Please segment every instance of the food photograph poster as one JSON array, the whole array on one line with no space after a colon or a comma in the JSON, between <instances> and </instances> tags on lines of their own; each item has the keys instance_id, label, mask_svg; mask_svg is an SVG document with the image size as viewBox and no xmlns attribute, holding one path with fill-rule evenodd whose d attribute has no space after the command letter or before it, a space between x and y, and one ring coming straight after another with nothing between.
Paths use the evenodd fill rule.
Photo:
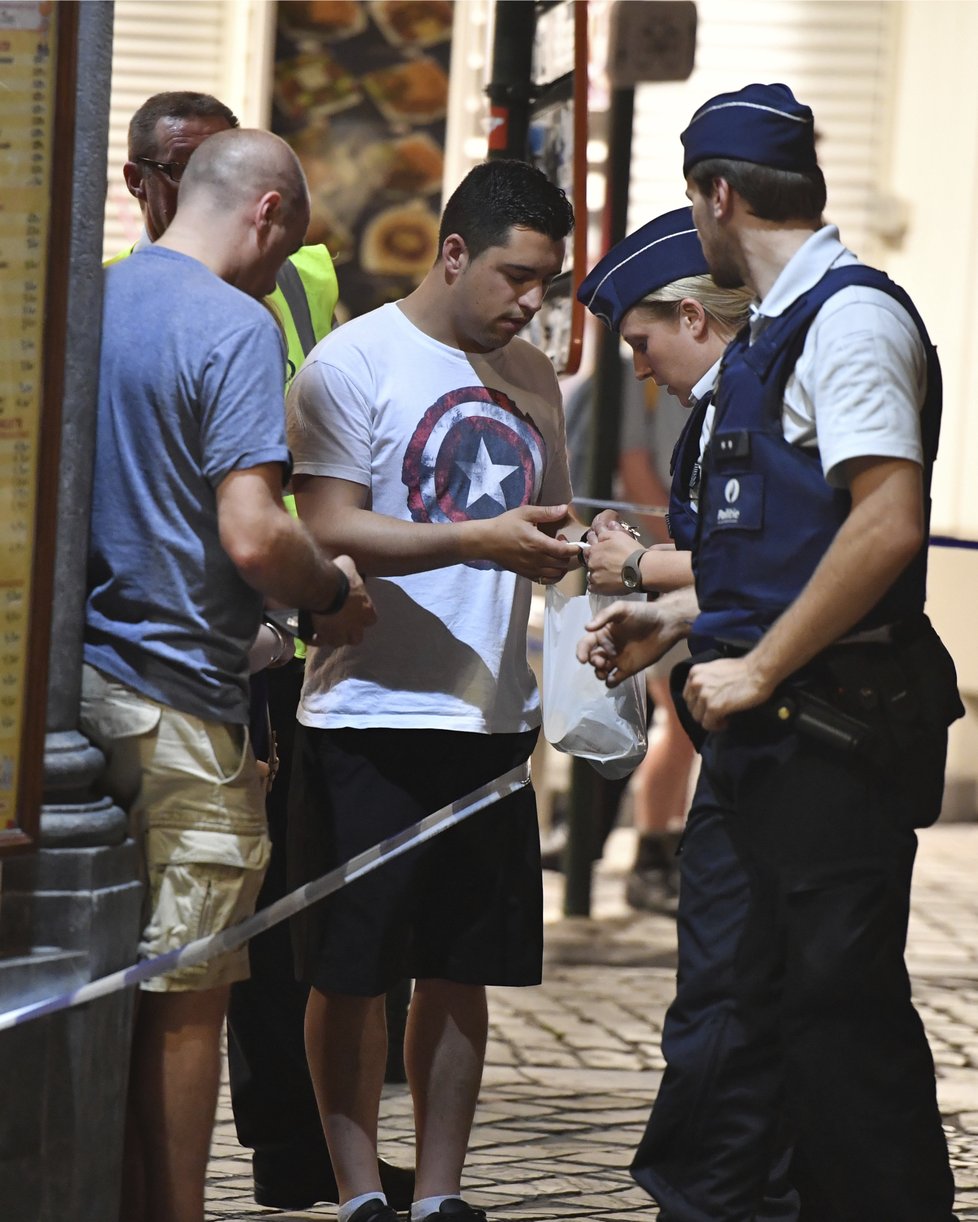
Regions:
<instances>
[{"instance_id":1,"label":"food photograph poster","mask_svg":"<svg viewBox=\"0 0 978 1222\"><path fill-rule=\"evenodd\" d=\"M311 221L306 242L325 244L334 258L339 286L338 322L403 296L418 284L436 257L441 197L453 5L450 0L282 0L278 6L272 128L292 145L302 162L311 190Z\"/></svg>"}]
</instances>

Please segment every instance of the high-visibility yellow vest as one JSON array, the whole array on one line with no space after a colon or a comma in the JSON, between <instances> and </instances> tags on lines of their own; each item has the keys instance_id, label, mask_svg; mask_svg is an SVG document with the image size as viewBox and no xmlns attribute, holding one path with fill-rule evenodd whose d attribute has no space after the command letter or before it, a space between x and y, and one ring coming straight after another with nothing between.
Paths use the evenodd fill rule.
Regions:
<instances>
[{"instance_id":1,"label":"high-visibility yellow vest","mask_svg":"<svg viewBox=\"0 0 978 1222\"><path fill-rule=\"evenodd\" d=\"M330 331L338 295L337 280L331 257L324 244L302 247L284 263L278 274L276 291L265 300L276 312L282 324L288 348L285 388L286 392L305 357L315 344ZM285 494L284 499L287 508L294 517L298 516L293 495ZM295 643L295 657L300 660L306 656L306 645L297 639Z\"/></svg>"},{"instance_id":2,"label":"high-visibility yellow vest","mask_svg":"<svg viewBox=\"0 0 978 1222\"><path fill-rule=\"evenodd\" d=\"M103 261L103 269L112 265L120 262L131 255L135 249L135 245L125 250L119 252L113 256Z\"/></svg>"},{"instance_id":3,"label":"high-visibility yellow vest","mask_svg":"<svg viewBox=\"0 0 978 1222\"><path fill-rule=\"evenodd\" d=\"M330 331L338 296L337 278L329 252L323 244L302 247L284 263L278 274L276 291L264 300L274 309L282 323L288 350L288 364L285 386L286 390L312 347Z\"/></svg>"}]
</instances>

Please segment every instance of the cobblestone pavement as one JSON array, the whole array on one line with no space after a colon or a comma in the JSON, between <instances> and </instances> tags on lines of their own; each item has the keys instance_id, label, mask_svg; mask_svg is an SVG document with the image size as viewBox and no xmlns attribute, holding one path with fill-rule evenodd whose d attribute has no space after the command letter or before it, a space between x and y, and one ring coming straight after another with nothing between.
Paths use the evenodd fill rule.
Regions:
<instances>
[{"instance_id":1,"label":"cobblestone pavement","mask_svg":"<svg viewBox=\"0 0 978 1222\"><path fill-rule=\"evenodd\" d=\"M547 899L547 968L540 989L492 990L487 1065L464 1186L466 1197L488 1211L490 1222L605 1219L609 1222L651 1222L656 1212L649 1198L631 1182L625 1167L642 1130L663 1068L658 1046L662 1018L673 991L675 925L663 918L630 913L622 900L623 878L632 853L633 833L617 830L596 873L592 919L561 919L561 877L545 874ZM978 858L978 824L950 824L922 832L908 953L916 1000L930 1037L938 1072L938 1090L958 1186L958 1214L961 1222L978 1222L978 892L974 881ZM325 1204L303 1213L275 1213L252 1203L249 1153L237 1146L225 1087L222 1093L208 1177L208 1219L235 1222L256 1218L333 1219L336 1207ZM410 1102L405 1088L387 1087L382 1117L383 1155L406 1166L413 1161Z\"/></svg>"}]
</instances>

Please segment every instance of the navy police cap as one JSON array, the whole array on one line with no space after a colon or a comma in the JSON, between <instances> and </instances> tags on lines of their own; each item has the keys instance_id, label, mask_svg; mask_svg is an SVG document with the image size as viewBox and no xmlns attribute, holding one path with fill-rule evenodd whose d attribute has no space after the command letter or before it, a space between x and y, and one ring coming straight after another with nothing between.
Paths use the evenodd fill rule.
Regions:
<instances>
[{"instance_id":1,"label":"navy police cap","mask_svg":"<svg viewBox=\"0 0 978 1222\"><path fill-rule=\"evenodd\" d=\"M751 84L736 92L717 95L698 109L681 137L684 148L684 177L697 162L712 158L734 159L791 171L806 171L816 168L814 121L811 109L797 101L788 85L775 84Z\"/></svg>"},{"instance_id":2,"label":"navy police cap","mask_svg":"<svg viewBox=\"0 0 978 1222\"><path fill-rule=\"evenodd\" d=\"M655 290L682 278L710 273L688 206L664 214L649 222L619 242L599 261L582 282L577 293L578 299L613 331L617 332L627 311Z\"/></svg>"}]
</instances>

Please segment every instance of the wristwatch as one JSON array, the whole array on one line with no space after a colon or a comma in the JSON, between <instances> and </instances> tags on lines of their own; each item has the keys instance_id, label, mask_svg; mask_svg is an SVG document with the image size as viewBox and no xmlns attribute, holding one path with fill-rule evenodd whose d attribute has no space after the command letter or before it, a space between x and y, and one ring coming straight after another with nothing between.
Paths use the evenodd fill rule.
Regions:
<instances>
[{"instance_id":1,"label":"wristwatch","mask_svg":"<svg viewBox=\"0 0 978 1222\"><path fill-rule=\"evenodd\" d=\"M630 554L623 564L621 570L621 580L626 589L630 592L643 592L643 587L640 566L641 559L649 549L642 547Z\"/></svg>"}]
</instances>

